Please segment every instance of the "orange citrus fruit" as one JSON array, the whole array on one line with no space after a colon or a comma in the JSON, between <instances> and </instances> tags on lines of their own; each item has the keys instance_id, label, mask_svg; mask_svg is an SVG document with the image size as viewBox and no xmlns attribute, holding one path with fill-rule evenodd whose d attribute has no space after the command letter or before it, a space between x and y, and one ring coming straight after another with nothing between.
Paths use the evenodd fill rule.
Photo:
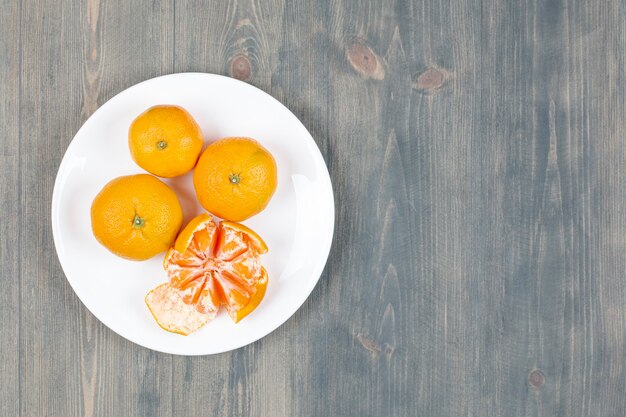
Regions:
<instances>
[{"instance_id":1,"label":"orange citrus fruit","mask_svg":"<svg viewBox=\"0 0 626 417\"><path fill-rule=\"evenodd\" d=\"M276 163L272 155L259 143L252 138L233 137L219 140L209 145L201 155L193 175L194 187L200 204L209 212L224 219L238 222L246 219L260 212L266 207L275 191L277 184L277 172Z\"/></svg>"},{"instance_id":2,"label":"orange citrus fruit","mask_svg":"<svg viewBox=\"0 0 626 417\"><path fill-rule=\"evenodd\" d=\"M203 136L200 128L191 115L182 107L170 105L159 105L150 108L138 116L132 123L129 130L128 141L131 155L134 161L142 168L155 175L168 178L178 176L190 171L195 165L203 145Z\"/></svg>"},{"instance_id":3,"label":"orange citrus fruit","mask_svg":"<svg viewBox=\"0 0 626 417\"><path fill-rule=\"evenodd\" d=\"M165 330L186 335L198 329L215 317L222 304L233 321L238 322L255 309L263 299L268 281L268 275L260 260L260 255L267 252L268 248L259 236L244 225L225 221L217 224L209 214L201 214L189 222L177 238L175 244L167 253L164 260L164 267L168 274L169 282L161 285L150 291L146 296L145 301L158 324Z\"/></svg>"},{"instance_id":4,"label":"orange citrus fruit","mask_svg":"<svg viewBox=\"0 0 626 417\"><path fill-rule=\"evenodd\" d=\"M174 241L182 224L183 216L181 207L175 193L165 184L153 176L146 174L134 175L119 177L106 184L93 201L91 208L91 221L93 234L99 242L116 255L133 260L145 260L168 249Z\"/></svg>"}]
</instances>

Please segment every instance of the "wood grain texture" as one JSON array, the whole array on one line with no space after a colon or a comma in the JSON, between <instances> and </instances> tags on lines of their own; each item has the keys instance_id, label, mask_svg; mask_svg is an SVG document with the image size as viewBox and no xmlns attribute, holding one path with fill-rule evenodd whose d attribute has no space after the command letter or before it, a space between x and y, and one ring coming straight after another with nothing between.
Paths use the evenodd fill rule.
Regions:
<instances>
[{"instance_id":1,"label":"wood grain texture","mask_svg":"<svg viewBox=\"0 0 626 417\"><path fill-rule=\"evenodd\" d=\"M4 25L0 29L0 119L5 133L0 158L0 204L6 215L0 223L1 313L0 416L177 416L232 415L273 416L625 416L626 407L626 195L621 174L626 171L625 137L626 5L620 0L423 1L273 0L131 2L119 0L0 1ZM84 308L67 283L54 252L49 217L54 177L67 146L82 123L106 100L133 84L158 75L184 71L212 72L239 78L270 93L291 109L311 132L323 154L332 177L337 210L335 236L328 264L312 295L294 317L269 336L237 351L208 357L177 357L148 351L113 334Z\"/></svg>"},{"instance_id":2,"label":"wood grain texture","mask_svg":"<svg viewBox=\"0 0 626 417\"><path fill-rule=\"evenodd\" d=\"M24 1L21 4L20 35L22 43L20 50L20 136L18 144L20 159L19 174L20 178L19 227L18 231L20 270L19 276L20 296L14 305L20 312L19 346L20 388L19 415L36 415L75 414L79 412L80 373L75 361L78 351L78 342L75 331L78 327L76 320L69 312L77 307L77 301L71 295L53 251L50 223L50 199L55 175L65 144L59 145L59 139L72 135L71 128L72 122L79 123L79 90L69 81L78 75L79 68L69 63L79 61L76 48L67 47L77 43L80 31L77 26L78 21L66 18L78 12L76 4L58 8L46 7L44 3ZM77 109L67 113L65 109Z\"/></svg>"},{"instance_id":3,"label":"wood grain texture","mask_svg":"<svg viewBox=\"0 0 626 417\"><path fill-rule=\"evenodd\" d=\"M0 415L19 415L20 371L19 350L20 320L19 302L20 294L19 222L20 192L20 155L19 151L20 131L19 121L20 117L20 55L21 41L19 29L20 23L20 5L8 2L0 2L0 17L4 23L0 28L0 104L0 122L3 126L4 138L0 152L0 206L5 214L0 222L0 266L0 318L0 376Z\"/></svg>"}]
</instances>

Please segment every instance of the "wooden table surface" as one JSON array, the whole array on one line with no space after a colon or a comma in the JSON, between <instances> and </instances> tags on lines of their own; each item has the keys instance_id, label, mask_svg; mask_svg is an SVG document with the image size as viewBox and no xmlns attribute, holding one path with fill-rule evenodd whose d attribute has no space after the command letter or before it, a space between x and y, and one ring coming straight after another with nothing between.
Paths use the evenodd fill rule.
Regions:
<instances>
[{"instance_id":1,"label":"wooden table surface","mask_svg":"<svg viewBox=\"0 0 626 417\"><path fill-rule=\"evenodd\" d=\"M467 416L626 416L626 192L625 106L626 6L625 1L469 0L373 1L336 0L140 1L118 0L0 0L0 107L1 137L0 314L0 416L9 416ZM326 269L310 298L290 320L271 335L245 348L217 356L179 357L146 350L114 334L87 311L67 283L54 250L50 222L51 195L57 169L69 143L83 122L110 97L138 82L158 75L188 71L210 72L238 77L270 93L294 112L311 132L324 156L333 180L337 212L334 243Z\"/></svg>"}]
</instances>

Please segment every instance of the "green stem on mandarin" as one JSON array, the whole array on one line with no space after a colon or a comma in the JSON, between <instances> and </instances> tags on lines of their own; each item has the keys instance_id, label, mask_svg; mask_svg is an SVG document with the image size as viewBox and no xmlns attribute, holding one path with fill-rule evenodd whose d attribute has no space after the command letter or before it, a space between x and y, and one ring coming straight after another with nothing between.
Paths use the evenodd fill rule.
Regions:
<instances>
[{"instance_id":1,"label":"green stem on mandarin","mask_svg":"<svg viewBox=\"0 0 626 417\"><path fill-rule=\"evenodd\" d=\"M233 184L239 184L241 180L239 174L230 174L229 177L229 181Z\"/></svg>"},{"instance_id":2,"label":"green stem on mandarin","mask_svg":"<svg viewBox=\"0 0 626 417\"><path fill-rule=\"evenodd\" d=\"M145 220L142 218L138 216L140 215L135 214L135 216L132 222L133 226L133 227L138 229L143 227L145 223Z\"/></svg>"}]
</instances>

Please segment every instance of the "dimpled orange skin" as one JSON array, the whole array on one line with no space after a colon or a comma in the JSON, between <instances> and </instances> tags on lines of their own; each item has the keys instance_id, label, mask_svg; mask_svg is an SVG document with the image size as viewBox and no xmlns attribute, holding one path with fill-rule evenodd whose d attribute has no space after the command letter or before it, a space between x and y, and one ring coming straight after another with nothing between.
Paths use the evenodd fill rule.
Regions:
<instances>
[{"instance_id":1,"label":"dimpled orange skin","mask_svg":"<svg viewBox=\"0 0 626 417\"><path fill-rule=\"evenodd\" d=\"M183 107L167 105L159 105L150 108L141 114L134 120L129 129L128 140L131 155L134 161L142 168L155 175L166 178L175 177L189 172L195 165L203 146L203 137L201 129L191 115Z\"/></svg>"},{"instance_id":2,"label":"dimpled orange skin","mask_svg":"<svg viewBox=\"0 0 626 417\"><path fill-rule=\"evenodd\" d=\"M240 137L233 137L219 140L209 145L201 155L194 171L194 187L200 204L209 212L224 219L237 222L243 221L260 212L267 206L276 189L277 183L277 172L276 163L273 157L260 143L253 139Z\"/></svg>"},{"instance_id":3,"label":"dimpled orange skin","mask_svg":"<svg viewBox=\"0 0 626 417\"><path fill-rule=\"evenodd\" d=\"M91 207L92 231L97 240L114 254L130 260L145 260L165 251L173 244L182 225L183 215L181 207L175 193L165 184L153 176L146 174L119 177L106 184L94 200Z\"/></svg>"}]
</instances>

